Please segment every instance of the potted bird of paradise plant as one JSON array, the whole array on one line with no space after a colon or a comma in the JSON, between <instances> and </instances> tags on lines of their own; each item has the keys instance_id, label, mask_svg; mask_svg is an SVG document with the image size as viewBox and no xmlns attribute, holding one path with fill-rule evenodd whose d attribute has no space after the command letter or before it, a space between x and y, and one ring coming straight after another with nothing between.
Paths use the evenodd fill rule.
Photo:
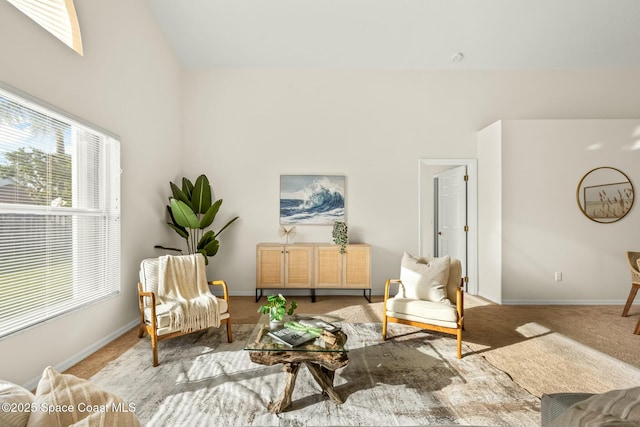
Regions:
<instances>
[{"instance_id":1,"label":"potted bird of paradise plant","mask_svg":"<svg viewBox=\"0 0 640 427\"><path fill-rule=\"evenodd\" d=\"M169 199L167 209L170 220L167 224L185 240L188 254L201 253L205 256L206 263L208 263L208 257L212 257L218 252L220 244L217 238L223 231L239 218L238 216L231 219L217 233L213 230L203 231L208 227L212 226L223 200L219 199L212 202L212 195L211 186L207 177L202 173L193 184L188 178L182 178L182 186L180 187L172 182L170 184L172 195ZM158 245L154 247L182 253L182 249Z\"/></svg>"}]
</instances>

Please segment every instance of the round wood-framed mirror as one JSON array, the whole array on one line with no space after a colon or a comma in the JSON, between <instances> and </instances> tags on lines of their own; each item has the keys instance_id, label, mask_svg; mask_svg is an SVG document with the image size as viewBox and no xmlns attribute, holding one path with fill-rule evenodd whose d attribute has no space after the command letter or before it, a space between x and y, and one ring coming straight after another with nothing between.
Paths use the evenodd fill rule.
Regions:
<instances>
[{"instance_id":1,"label":"round wood-framed mirror","mask_svg":"<svg viewBox=\"0 0 640 427\"><path fill-rule=\"evenodd\" d=\"M586 217L596 222L603 223L610 223L618 221L628 214L634 202L634 188L628 176L618 169L611 167L598 167L586 173L580 181L578 185L576 197L579 208Z\"/></svg>"}]
</instances>

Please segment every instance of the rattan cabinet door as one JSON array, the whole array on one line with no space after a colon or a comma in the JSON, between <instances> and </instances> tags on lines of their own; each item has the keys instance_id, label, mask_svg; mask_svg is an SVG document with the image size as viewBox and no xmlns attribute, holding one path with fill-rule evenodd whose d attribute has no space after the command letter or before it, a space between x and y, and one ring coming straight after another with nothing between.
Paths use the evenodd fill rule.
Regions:
<instances>
[{"instance_id":1,"label":"rattan cabinet door","mask_svg":"<svg viewBox=\"0 0 640 427\"><path fill-rule=\"evenodd\" d=\"M336 245L316 245L315 258L316 288L336 288L367 289L371 287L370 278L370 246L365 244L348 245L344 254L340 254L340 246Z\"/></svg>"},{"instance_id":2,"label":"rattan cabinet door","mask_svg":"<svg viewBox=\"0 0 640 427\"><path fill-rule=\"evenodd\" d=\"M371 288L370 271L370 245L349 245L344 255L343 270L343 286L346 288Z\"/></svg>"},{"instance_id":3,"label":"rattan cabinet door","mask_svg":"<svg viewBox=\"0 0 640 427\"><path fill-rule=\"evenodd\" d=\"M343 256L339 251L340 247L336 245L316 245L315 256L316 288L333 288L342 287L343 283Z\"/></svg>"},{"instance_id":4,"label":"rattan cabinet door","mask_svg":"<svg viewBox=\"0 0 640 427\"><path fill-rule=\"evenodd\" d=\"M285 245L285 287L296 288L311 288L313 285L313 245L306 245L299 244L295 245Z\"/></svg>"},{"instance_id":5,"label":"rattan cabinet door","mask_svg":"<svg viewBox=\"0 0 640 427\"><path fill-rule=\"evenodd\" d=\"M257 246L256 267L256 288L276 288L284 286L284 247L281 245L271 245L266 244Z\"/></svg>"}]
</instances>

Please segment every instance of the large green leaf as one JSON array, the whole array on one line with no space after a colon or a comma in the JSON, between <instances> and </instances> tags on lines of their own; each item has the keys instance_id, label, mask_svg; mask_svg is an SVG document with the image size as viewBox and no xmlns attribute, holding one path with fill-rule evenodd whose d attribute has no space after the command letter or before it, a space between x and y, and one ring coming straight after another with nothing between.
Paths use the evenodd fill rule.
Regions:
<instances>
[{"instance_id":1,"label":"large green leaf","mask_svg":"<svg viewBox=\"0 0 640 427\"><path fill-rule=\"evenodd\" d=\"M234 222L240 218L237 216L232 219L214 235L217 236L223 231L230 225Z\"/></svg>"},{"instance_id":2,"label":"large green leaf","mask_svg":"<svg viewBox=\"0 0 640 427\"><path fill-rule=\"evenodd\" d=\"M211 189L208 178L203 174L196 179L193 190L191 200L194 212L201 214L205 214L211 206Z\"/></svg>"},{"instance_id":3,"label":"large green leaf","mask_svg":"<svg viewBox=\"0 0 640 427\"><path fill-rule=\"evenodd\" d=\"M206 228L212 224L216 216L222 202L222 198L213 204L205 213L203 217L201 218L200 223L200 228Z\"/></svg>"},{"instance_id":4,"label":"large green leaf","mask_svg":"<svg viewBox=\"0 0 640 427\"><path fill-rule=\"evenodd\" d=\"M175 224L170 223L166 223L182 237L186 239L188 239L189 235L189 233L186 228L180 226Z\"/></svg>"},{"instance_id":5,"label":"large green leaf","mask_svg":"<svg viewBox=\"0 0 640 427\"><path fill-rule=\"evenodd\" d=\"M191 202L185 193L176 185L172 182L170 182L170 186L172 191L173 198L174 198L183 202L186 204L193 210L193 206Z\"/></svg>"},{"instance_id":6,"label":"large green leaf","mask_svg":"<svg viewBox=\"0 0 640 427\"><path fill-rule=\"evenodd\" d=\"M207 256L214 256L217 252L219 248L219 241L215 239L213 231L210 230L202 236L197 246L198 251L204 251Z\"/></svg>"},{"instance_id":7,"label":"large green leaf","mask_svg":"<svg viewBox=\"0 0 640 427\"><path fill-rule=\"evenodd\" d=\"M215 241L210 242L203 248L202 248L205 252L207 256L214 256L218 251L219 247L219 243L217 240L213 240Z\"/></svg>"},{"instance_id":8,"label":"large green leaf","mask_svg":"<svg viewBox=\"0 0 640 427\"><path fill-rule=\"evenodd\" d=\"M170 247L166 247L161 245L155 245L154 248L167 250L179 252L181 255L182 253L182 249Z\"/></svg>"},{"instance_id":9,"label":"large green leaf","mask_svg":"<svg viewBox=\"0 0 640 427\"><path fill-rule=\"evenodd\" d=\"M186 228L196 229L199 228L199 220L194 212L187 204L180 200L173 198L172 197L170 205L173 217L175 220L177 225Z\"/></svg>"},{"instance_id":10,"label":"large green leaf","mask_svg":"<svg viewBox=\"0 0 640 427\"><path fill-rule=\"evenodd\" d=\"M210 242L216 240L215 238L214 231L210 230L203 234L198 243L198 248L202 248L208 244Z\"/></svg>"},{"instance_id":11,"label":"large green leaf","mask_svg":"<svg viewBox=\"0 0 640 427\"><path fill-rule=\"evenodd\" d=\"M188 239L189 235L189 233L186 228L179 225L177 223L173 215L172 211L171 206L168 205L166 206L171 222L166 223L183 238Z\"/></svg>"},{"instance_id":12,"label":"large green leaf","mask_svg":"<svg viewBox=\"0 0 640 427\"><path fill-rule=\"evenodd\" d=\"M182 191L189 199L190 200L192 196L193 189L193 185L189 179L183 176L182 181Z\"/></svg>"},{"instance_id":13,"label":"large green leaf","mask_svg":"<svg viewBox=\"0 0 640 427\"><path fill-rule=\"evenodd\" d=\"M176 224L175 219L173 216L170 205L167 205L166 208L171 220L173 224ZM168 199L171 200L171 198Z\"/></svg>"}]
</instances>

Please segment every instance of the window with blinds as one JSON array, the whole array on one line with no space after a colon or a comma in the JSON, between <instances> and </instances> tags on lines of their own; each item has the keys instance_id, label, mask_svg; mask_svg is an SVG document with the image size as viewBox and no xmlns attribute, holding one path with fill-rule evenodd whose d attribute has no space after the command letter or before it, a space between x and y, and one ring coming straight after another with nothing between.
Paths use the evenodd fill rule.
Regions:
<instances>
[{"instance_id":1,"label":"window with blinds","mask_svg":"<svg viewBox=\"0 0 640 427\"><path fill-rule=\"evenodd\" d=\"M120 288L120 172L119 138L4 85L0 85L0 338L119 292Z\"/></svg>"}]
</instances>

